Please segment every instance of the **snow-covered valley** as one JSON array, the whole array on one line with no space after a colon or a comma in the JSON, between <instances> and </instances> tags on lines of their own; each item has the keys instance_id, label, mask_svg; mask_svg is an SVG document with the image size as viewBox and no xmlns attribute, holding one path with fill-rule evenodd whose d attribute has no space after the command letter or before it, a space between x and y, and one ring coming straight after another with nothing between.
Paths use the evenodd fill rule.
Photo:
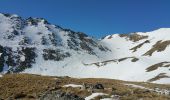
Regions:
<instances>
[{"instance_id":1,"label":"snow-covered valley","mask_svg":"<svg viewBox=\"0 0 170 100\"><path fill-rule=\"evenodd\" d=\"M138 32L126 34L117 34L109 35L99 40L91 37L81 32L75 32L68 29L64 29L59 26L54 25L50 23L44 19L40 18L32 18L24 19L16 15L4 14L0 14L0 71L2 74L9 73L27 73L44 75L55 76L67 76L79 78L107 78L123 80L130 81L145 81L157 83L170 84L170 69L169 71L170 63L170 28L162 28L149 32L144 33L142 32Z\"/></svg>"}]
</instances>

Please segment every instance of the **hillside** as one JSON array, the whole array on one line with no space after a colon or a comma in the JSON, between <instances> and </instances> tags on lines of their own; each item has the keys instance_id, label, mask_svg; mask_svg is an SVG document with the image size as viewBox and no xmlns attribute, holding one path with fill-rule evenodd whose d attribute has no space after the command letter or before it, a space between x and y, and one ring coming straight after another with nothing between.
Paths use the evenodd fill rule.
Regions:
<instances>
[{"instance_id":1,"label":"hillside","mask_svg":"<svg viewBox=\"0 0 170 100\"><path fill-rule=\"evenodd\" d=\"M137 100L141 99L148 100L170 100L170 95L169 97L170 91L167 89L170 88L170 85L165 85L155 84L140 82L130 82L117 80L107 79L92 79L94 78L79 79L67 77L53 77L36 75L26 74L8 74L1 77L0 78L0 99L11 100L50 100L93 100Z\"/></svg>"},{"instance_id":2,"label":"hillside","mask_svg":"<svg viewBox=\"0 0 170 100\"><path fill-rule=\"evenodd\" d=\"M170 64L170 46L169 48L170 40L170 28L163 28L159 29L149 32L144 33L142 32L138 32L126 34L117 34L109 35L100 40L92 38L84 33L80 32L76 32L69 29L64 29L59 26L51 24L46 20L42 18L31 18L24 19L18 15L10 14L0 14L0 74L15 73L26 73L42 75L53 76L68 76L78 78L103 78L116 79L128 81L152 82L155 83L170 84L170 74L169 70Z\"/></svg>"}]
</instances>

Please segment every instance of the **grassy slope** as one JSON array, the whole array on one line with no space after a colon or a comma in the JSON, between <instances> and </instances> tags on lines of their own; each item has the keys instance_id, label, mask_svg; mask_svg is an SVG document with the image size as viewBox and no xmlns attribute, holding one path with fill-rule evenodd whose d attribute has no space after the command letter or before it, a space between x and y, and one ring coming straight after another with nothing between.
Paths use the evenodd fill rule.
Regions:
<instances>
[{"instance_id":1,"label":"grassy slope","mask_svg":"<svg viewBox=\"0 0 170 100\"><path fill-rule=\"evenodd\" d=\"M82 85L84 83L90 84L94 84L99 83L103 85L105 89L103 90L94 90L94 92L101 92L109 94L110 95L106 97L110 97L112 95L119 95L121 100L135 100L140 98L144 98L144 100L166 100L170 99L170 96L160 95L156 93L151 91L147 91L144 89L136 88L124 85L125 84L134 84L142 86L149 88L153 88L157 87L161 89L166 89L170 88L170 85L163 85L147 83L137 82L127 82L118 80L104 79L78 79L66 77L52 77L35 75L25 74L7 74L9 75L4 75L4 76L0 78L0 99L6 99L10 97L14 99L18 98L23 99L36 99L40 97L44 92L51 90L49 91L61 90L68 93L72 93L84 98L90 95L92 93L85 89L83 90L79 88L72 88L70 87L66 88L62 87L63 85L70 84L78 84ZM96 97L96 100L98 100L104 97ZM57 84L55 83L58 82Z\"/></svg>"}]
</instances>

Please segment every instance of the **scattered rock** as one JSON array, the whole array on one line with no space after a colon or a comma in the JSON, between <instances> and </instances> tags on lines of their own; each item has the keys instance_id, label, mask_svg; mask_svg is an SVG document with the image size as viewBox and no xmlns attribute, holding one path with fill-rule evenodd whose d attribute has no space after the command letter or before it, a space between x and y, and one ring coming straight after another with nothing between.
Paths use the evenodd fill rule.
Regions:
<instances>
[{"instance_id":1,"label":"scattered rock","mask_svg":"<svg viewBox=\"0 0 170 100\"><path fill-rule=\"evenodd\" d=\"M104 86L101 84L98 83L94 85L93 88L94 89L104 89Z\"/></svg>"},{"instance_id":2,"label":"scattered rock","mask_svg":"<svg viewBox=\"0 0 170 100\"><path fill-rule=\"evenodd\" d=\"M136 58L134 58L130 61L135 62L139 60L140 59Z\"/></svg>"},{"instance_id":3,"label":"scattered rock","mask_svg":"<svg viewBox=\"0 0 170 100\"><path fill-rule=\"evenodd\" d=\"M57 50L49 49L44 49L43 52L44 52L43 57L45 60L50 60L59 61L63 60L67 57L70 57L72 55L68 52L63 52L62 50L56 49Z\"/></svg>"},{"instance_id":4,"label":"scattered rock","mask_svg":"<svg viewBox=\"0 0 170 100\"><path fill-rule=\"evenodd\" d=\"M15 95L14 94L14 99L19 99L26 98L27 95L26 94L22 92L23 93L19 93Z\"/></svg>"},{"instance_id":5,"label":"scattered rock","mask_svg":"<svg viewBox=\"0 0 170 100\"><path fill-rule=\"evenodd\" d=\"M78 96L74 94L68 93L66 93L60 90L56 91L50 91L46 93L42 96L41 95L40 100L85 100L85 99Z\"/></svg>"}]
</instances>

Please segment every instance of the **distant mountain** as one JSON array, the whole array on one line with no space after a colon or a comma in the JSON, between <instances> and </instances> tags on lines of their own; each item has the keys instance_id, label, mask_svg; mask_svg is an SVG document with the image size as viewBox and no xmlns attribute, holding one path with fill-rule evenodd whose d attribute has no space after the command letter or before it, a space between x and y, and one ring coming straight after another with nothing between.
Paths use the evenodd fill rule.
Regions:
<instances>
[{"instance_id":1,"label":"distant mountain","mask_svg":"<svg viewBox=\"0 0 170 100\"><path fill-rule=\"evenodd\" d=\"M124 80L133 81L146 81L160 83L170 83L170 46L169 48L170 40L170 28L163 28L150 32L143 33L139 32L127 34L115 34L104 37L102 40L99 40L92 38L81 32L75 32L68 29L64 29L59 26L53 25L46 20L42 18L33 18L23 19L17 15L7 14L0 14L0 73L28 73L45 75L56 76L66 76L86 78L88 77L97 78L108 78Z\"/></svg>"}]
</instances>

